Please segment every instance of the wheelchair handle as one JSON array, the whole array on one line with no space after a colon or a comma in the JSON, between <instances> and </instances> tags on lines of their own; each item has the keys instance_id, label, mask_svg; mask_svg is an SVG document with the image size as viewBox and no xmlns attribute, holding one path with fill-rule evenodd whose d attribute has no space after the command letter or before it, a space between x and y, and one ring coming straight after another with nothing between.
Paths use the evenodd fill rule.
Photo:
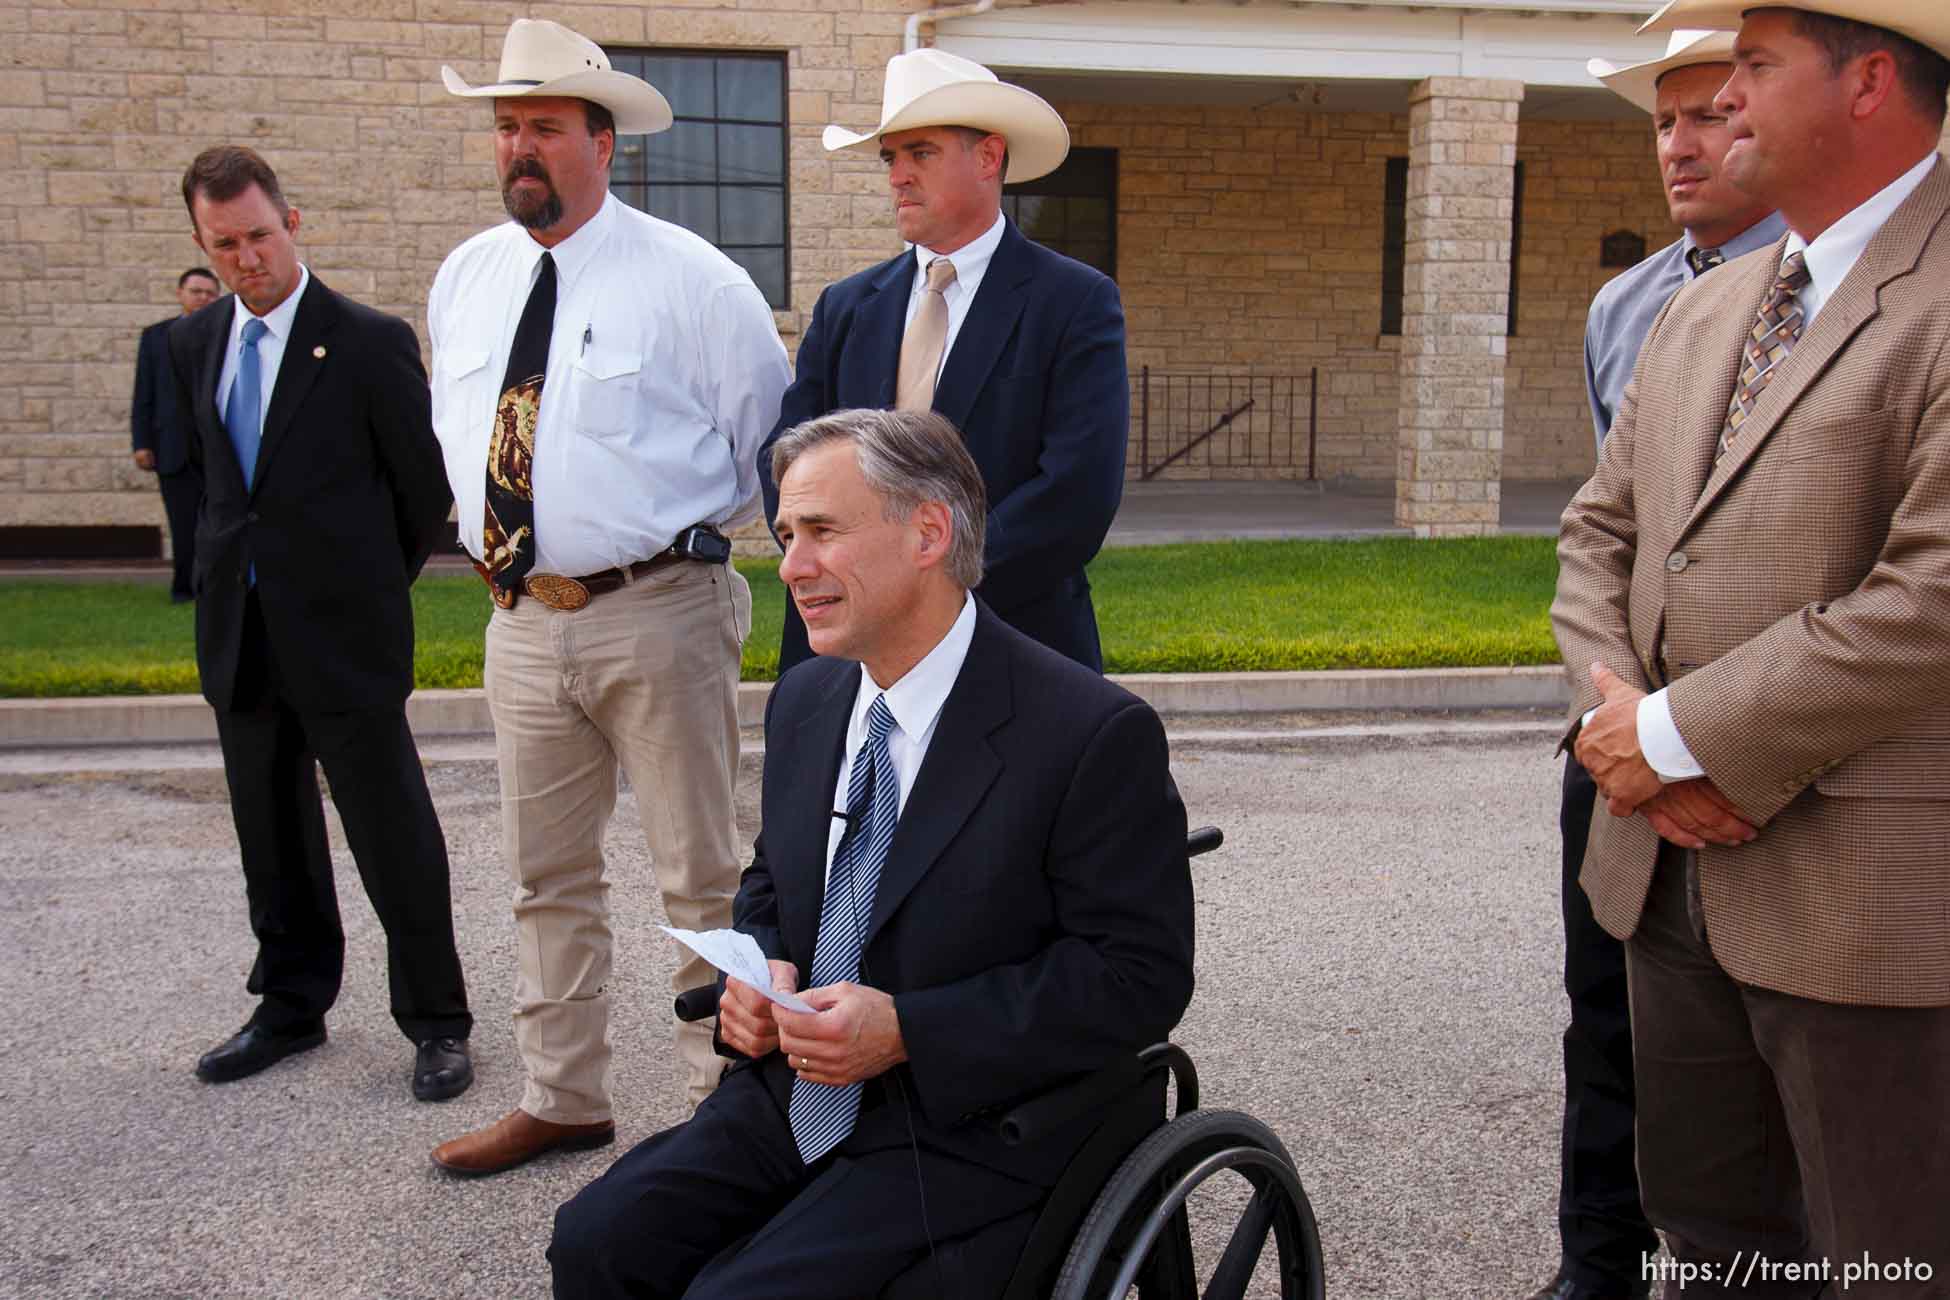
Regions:
<instances>
[{"instance_id":1,"label":"wheelchair handle","mask_svg":"<svg viewBox=\"0 0 1950 1300\"><path fill-rule=\"evenodd\" d=\"M1139 1053L1024 1102L1003 1113L996 1127L1006 1145L1017 1146L1038 1141L1086 1114L1097 1111L1138 1087L1148 1076L1168 1068L1177 1082L1177 1114L1184 1114L1198 1106L1198 1080L1191 1060L1182 1049L1168 1042L1151 1045Z\"/></svg>"},{"instance_id":2,"label":"wheelchair handle","mask_svg":"<svg viewBox=\"0 0 1950 1300\"><path fill-rule=\"evenodd\" d=\"M1212 851L1222 846L1224 842L1224 835L1221 829L1215 826L1206 826L1192 830L1187 837L1187 857L1195 857Z\"/></svg>"},{"instance_id":3,"label":"wheelchair handle","mask_svg":"<svg viewBox=\"0 0 1950 1300\"><path fill-rule=\"evenodd\" d=\"M717 1014L721 987L715 983L690 989L677 995L674 1002L674 1014L680 1022L690 1023L707 1019Z\"/></svg>"}]
</instances>

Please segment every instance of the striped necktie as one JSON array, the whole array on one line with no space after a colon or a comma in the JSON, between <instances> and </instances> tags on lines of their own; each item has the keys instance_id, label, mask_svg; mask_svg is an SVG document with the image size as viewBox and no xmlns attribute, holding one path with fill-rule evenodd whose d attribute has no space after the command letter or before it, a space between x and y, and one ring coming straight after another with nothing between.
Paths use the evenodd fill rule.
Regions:
<instances>
[{"instance_id":1,"label":"striped necktie","mask_svg":"<svg viewBox=\"0 0 1950 1300\"><path fill-rule=\"evenodd\" d=\"M867 737L853 761L848 784L847 826L829 872L808 987L817 988L857 978L878 880L899 817L899 782L891 762L887 739L894 721L883 695L875 698L866 717ZM803 1161L809 1166L851 1134L858 1113L862 1084L827 1085L794 1079L788 1106L789 1124Z\"/></svg>"},{"instance_id":2,"label":"striped necktie","mask_svg":"<svg viewBox=\"0 0 1950 1300\"><path fill-rule=\"evenodd\" d=\"M1715 459L1724 457L1776 372L1800 338L1805 318L1797 294L1811 279L1802 254L1796 252L1783 259L1775 285L1761 305L1743 350L1742 367L1723 427Z\"/></svg>"}]
</instances>

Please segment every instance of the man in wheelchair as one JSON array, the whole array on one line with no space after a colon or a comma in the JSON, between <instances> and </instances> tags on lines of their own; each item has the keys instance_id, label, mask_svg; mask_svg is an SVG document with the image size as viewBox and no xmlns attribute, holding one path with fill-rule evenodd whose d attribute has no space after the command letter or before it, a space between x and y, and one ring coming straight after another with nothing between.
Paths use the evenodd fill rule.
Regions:
<instances>
[{"instance_id":1,"label":"man in wheelchair","mask_svg":"<svg viewBox=\"0 0 1950 1300\"><path fill-rule=\"evenodd\" d=\"M948 1243L959 1243L956 1267L932 1279L929 1292L991 1298L1002 1290L1038 1206L1094 1125L1088 1113L1011 1146L993 1120L1009 1104L1132 1055L1169 1034L1192 996L1193 911L1184 819L1159 718L1138 698L1011 629L969 594L980 583L986 508L983 480L953 425L932 412L843 411L791 429L772 451L785 580L819 656L782 677L768 703L761 830L734 906L734 923L767 953L775 987L799 990L816 1013L790 1012L733 979L720 999L720 1048L737 1062L690 1120L642 1142L559 1210L549 1254L557 1297L872 1297Z\"/></svg>"}]
</instances>

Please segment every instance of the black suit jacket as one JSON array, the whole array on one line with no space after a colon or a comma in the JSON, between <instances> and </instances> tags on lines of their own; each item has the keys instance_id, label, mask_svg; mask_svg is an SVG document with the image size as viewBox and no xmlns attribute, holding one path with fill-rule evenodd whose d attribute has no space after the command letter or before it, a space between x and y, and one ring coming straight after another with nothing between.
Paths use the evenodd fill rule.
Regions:
<instances>
[{"instance_id":1,"label":"black suit jacket","mask_svg":"<svg viewBox=\"0 0 1950 1300\"><path fill-rule=\"evenodd\" d=\"M1050 1185L1090 1131L1088 1118L1038 1143L1005 1147L989 1121L993 1111L1164 1039L1192 996L1193 911L1184 810L1170 775L1164 730L1151 707L1117 686L1015 631L979 606L974 638L909 796L878 882L861 981L893 994L909 1061L898 1069L921 1144L1018 1178ZM824 888L828 831L847 724L860 678L859 664L821 657L783 677L768 703L761 833L734 905L735 926L755 936L766 953L810 972ZM865 1109L844 1150L856 1152L909 1143L900 1095L882 1081L883 1104ZM776 1051L757 1064L783 1107L794 1075Z\"/></svg>"},{"instance_id":2,"label":"black suit jacket","mask_svg":"<svg viewBox=\"0 0 1950 1300\"><path fill-rule=\"evenodd\" d=\"M155 472L165 475L178 474L189 465L188 434L176 402L175 379L168 344L169 328L182 318L179 314L144 328L140 336L131 411L132 451L151 450L156 458Z\"/></svg>"},{"instance_id":3,"label":"black suit jacket","mask_svg":"<svg viewBox=\"0 0 1950 1300\"><path fill-rule=\"evenodd\" d=\"M430 421L430 398L416 335L403 320L369 309L331 291L314 275L303 292L269 403L253 484L248 486L214 401L231 329L235 299L228 295L175 325L169 335L181 410L191 433L191 457L206 479L196 538L197 650L204 695L219 711L233 707L248 579L253 564L262 617L286 697L303 712L342 712L399 707L413 685L413 619L408 588L436 544L451 533L447 518L452 497Z\"/></svg>"},{"instance_id":4,"label":"black suit jacket","mask_svg":"<svg viewBox=\"0 0 1950 1300\"><path fill-rule=\"evenodd\" d=\"M982 598L1011 625L1082 664L1101 669L1101 651L1084 566L1099 550L1121 500L1129 420L1124 318L1116 285L1100 272L1029 241L1009 222L940 375L933 407L960 428L983 477L989 503ZM893 407L902 336L916 266L911 251L830 286L819 297L797 354L795 381L783 398L780 419L758 454L767 518L775 518L779 497L769 469L771 446L787 428L838 409ZM788 605L787 650L782 669L809 655L795 609Z\"/></svg>"}]
</instances>

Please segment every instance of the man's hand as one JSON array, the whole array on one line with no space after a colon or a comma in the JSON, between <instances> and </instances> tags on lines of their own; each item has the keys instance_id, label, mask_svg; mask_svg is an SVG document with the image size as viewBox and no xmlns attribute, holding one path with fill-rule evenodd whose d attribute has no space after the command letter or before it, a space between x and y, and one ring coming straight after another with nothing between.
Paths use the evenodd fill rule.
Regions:
<instances>
[{"instance_id":1,"label":"man's hand","mask_svg":"<svg viewBox=\"0 0 1950 1300\"><path fill-rule=\"evenodd\" d=\"M133 451L133 460L138 469L153 472L156 468L156 458L153 450L147 448Z\"/></svg>"},{"instance_id":2,"label":"man's hand","mask_svg":"<svg viewBox=\"0 0 1950 1300\"><path fill-rule=\"evenodd\" d=\"M803 999L819 1009L816 1015L773 1007L779 1028L779 1046L800 1078L819 1084L844 1085L875 1077L907 1060L892 996L871 987L845 982L804 992Z\"/></svg>"},{"instance_id":3,"label":"man's hand","mask_svg":"<svg viewBox=\"0 0 1950 1300\"><path fill-rule=\"evenodd\" d=\"M1759 832L1708 778L1694 778L1665 785L1661 793L1646 801L1639 809L1661 837L1681 847L1695 849L1711 844L1731 846L1751 842Z\"/></svg>"},{"instance_id":4,"label":"man's hand","mask_svg":"<svg viewBox=\"0 0 1950 1300\"><path fill-rule=\"evenodd\" d=\"M779 1029L774 1017L775 1004L747 984L733 977L727 977L719 1008L718 1033L723 1043L750 1058L758 1059L781 1047ZM768 963L774 990L793 993L797 988L797 966L783 960L771 959Z\"/></svg>"},{"instance_id":5,"label":"man's hand","mask_svg":"<svg viewBox=\"0 0 1950 1300\"><path fill-rule=\"evenodd\" d=\"M1579 732L1575 748L1577 758L1593 778L1614 816L1629 816L1665 789L1656 771L1647 763L1639 745L1637 726L1638 703L1647 693L1627 684L1599 662L1590 666L1591 679L1604 701Z\"/></svg>"}]
</instances>

